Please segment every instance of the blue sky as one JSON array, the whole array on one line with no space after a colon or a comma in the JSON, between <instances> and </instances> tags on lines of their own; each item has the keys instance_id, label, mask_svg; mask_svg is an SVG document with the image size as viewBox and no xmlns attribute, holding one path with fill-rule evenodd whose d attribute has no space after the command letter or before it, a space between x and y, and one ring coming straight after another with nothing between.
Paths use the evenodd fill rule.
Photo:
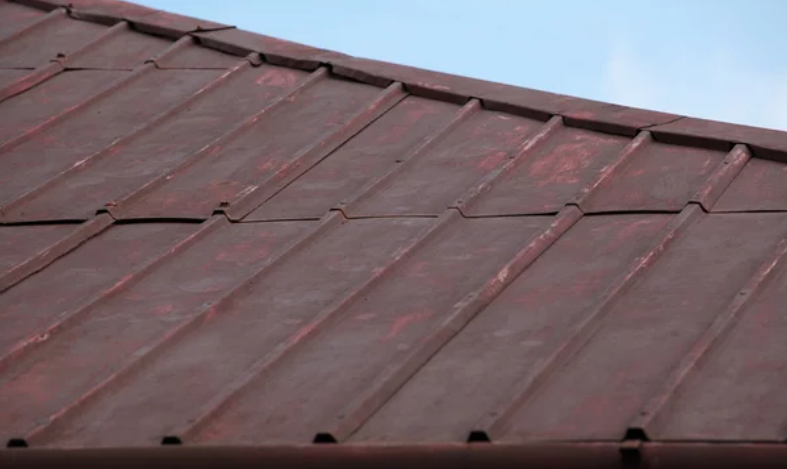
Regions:
<instances>
[{"instance_id":1,"label":"blue sky","mask_svg":"<svg viewBox=\"0 0 787 469\"><path fill-rule=\"evenodd\" d=\"M131 0L137 3L191 16L231 24L244 29L353 55L587 98L729 122L787 130L787 30L783 27L787 12L786 0L558 0L395 0Z\"/></svg>"}]
</instances>

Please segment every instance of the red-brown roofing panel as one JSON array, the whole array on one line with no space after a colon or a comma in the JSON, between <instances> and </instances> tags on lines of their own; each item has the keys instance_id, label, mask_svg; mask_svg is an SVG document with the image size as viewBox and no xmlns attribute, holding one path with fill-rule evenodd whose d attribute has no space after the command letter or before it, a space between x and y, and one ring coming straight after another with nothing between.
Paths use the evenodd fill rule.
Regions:
<instances>
[{"instance_id":1,"label":"red-brown roofing panel","mask_svg":"<svg viewBox=\"0 0 787 469\"><path fill-rule=\"evenodd\" d=\"M129 444L156 445L163 435L178 434L191 418L196 418L234 383L241 382L252 374L258 363L276 355L281 343L297 343L307 332L311 323L339 303L355 298L377 276L377 272L393 262L396 251L415 237L429 222L422 219L363 220L343 222L335 218L316 236L306 238L289 253L286 262L255 279L253 283L233 297L228 310L221 309L199 323L199 328L183 340L173 344L148 366L139 370L128 385L98 397L88 410L76 416L47 438L75 446L105 446ZM358 239L369 240L359 246Z\"/></svg>"},{"instance_id":2,"label":"red-brown roofing panel","mask_svg":"<svg viewBox=\"0 0 787 469\"><path fill-rule=\"evenodd\" d=\"M18 69L0 69L0 90L4 90L32 72L30 70ZM7 99L7 96L0 94L0 100Z\"/></svg>"},{"instance_id":3,"label":"red-brown roofing panel","mask_svg":"<svg viewBox=\"0 0 787 469\"><path fill-rule=\"evenodd\" d=\"M622 439L629 425L692 345L730 301L739 293L746 282L769 256L787 233L787 214L716 214L703 216L683 228L684 232L636 285L631 286L624 296L612 305L582 348L552 372L547 380L520 409L514 409L500 438L505 440L560 439Z\"/></svg>"},{"instance_id":4,"label":"red-brown roofing panel","mask_svg":"<svg viewBox=\"0 0 787 469\"><path fill-rule=\"evenodd\" d=\"M73 225L34 225L32 226L6 227L0 226L0 275L4 274L26 259L34 255L39 251L46 248L75 229Z\"/></svg>"},{"instance_id":5,"label":"red-brown roofing panel","mask_svg":"<svg viewBox=\"0 0 787 469\"><path fill-rule=\"evenodd\" d=\"M47 14L40 10L28 7L7 1L2 1L0 4L0 41L7 37L24 29L43 17Z\"/></svg>"},{"instance_id":6,"label":"red-brown roofing panel","mask_svg":"<svg viewBox=\"0 0 787 469\"><path fill-rule=\"evenodd\" d=\"M741 454L760 456L787 437L783 309L787 280L787 193L785 189L786 134L684 118L365 60L111 0L22 0L35 8L0 2L0 439L13 446L60 448L152 447L178 441L225 456L241 445L339 443L339 458L373 458L373 445L405 444L387 454L398 461L455 461L482 452L489 463L544 450L557 440L583 441L563 448L590 467L610 467L610 456L590 449L609 444L621 464L696 453L674 445L693 442L747 443ZM302 453L303 465L320 459L316 452Z\"/></svg>"},{"instance_id":7,"label":"red-brown roofing panel","mask_svg":"<svg viewBox=\"0 0 787 469\"><path fill-rule=\"evenodd\" d=\"M56 261L38 274L33 281L24 282L0 297L0 319L6 326L0 332L0 367L9 355L36 341L46 341L67 321L72 321L91 308L94 301L127 282L128 276L140 266L159 256L168 248L195 230L194 225L177 225L158 224L154 225L134 225L114 227L74 252Z\"/></svg>"},{"instance_id":8,"label":"red-brown roofing panel","mask_svg":"<svg viewBox=\"0 0 787 469\"><path fill-rule=\"evenodd\" d=\"M439 137L439 131L448 125L459 111L459 106L411 96L404 100L311 170L288 186L247 217L246 221L297 218L319 218L328 210L340 203L347 201L368 184L380 178L400 165L409 153L420 150Z\"/></svg>"},{"instance_id":9,"label":"red-brown roofing panel","mask_svg":"<svg viewBox=\"0 0 787 469\"><path fill-rule=\"evenodd\" d=\"M5 152L0 159L0 201L7 203L44 184L52 177L96 153L160 113L175 105L217 77L220 72L213 70L157 70L153 67L146 67L125 78L122 83L116 82L111 93L103 95L92 103L72 112L35 136Z\"/></svg>"},{"instance_id":10,"label":"red-brown roofing panel","mask_svg":"<svg viewBox=\"0 0 787 469\"><path fill-rule=\"evenodd\" d=\"M499 219L492 221L468 220L453 216L432 222L440 224L430 238L425 240L383 283L343 310L328 324L323 325L302 347L282 357L280 362L235 395L230 395L221 412L216 412L195 437L199 441L215 443L252 443L261 439L271 442L304 443L315 437L315 430L334 434L345 425L357 425L374 411L374 407L366 408L364 399L375 399L370 393L393 393L397 387L392 375L396 368L404 366L411 354L417 353L426 339L438 331L452 309L467 293L482 287L489 277L494 278L501 266L526 244L529 238L548 226L551 218Z\"/></svg>"},{"instance_id":11,"label":"red-brown roofing panel","mask_svg":"<svg viewBox=\"0 0 787 469\"><path fill-rule=\"evenodd\" d=\"M0 41L0 68L36 68L60 57L65 57L89 43L106 30L106 26L84 21L77 21L70 19L64 10L55 10L39 23L19 33L19 37L12 41Z\"/></svg>"},{"instance_id":12,"label":"red-brown roofing panel","mask_svg":"<svg viewBox=\"0 0 787 469\"><path fill-rule=\"evenodd\" d=\"M51 428L55 417L66 418L70 416L64 409L79 406L81 401L88 401L93 394L122 380L121 370L136 363L158 341L166 340L168 336L203 310L208 309L228 290L236 286L263 266L298 233L309 227L307 222L280 223L275 225L249 224L232 226L221 217L199 228L194 238L182 243L137 278L127 279L121 291L110 291L95 300L78 314L83 317L11 361L0 378L0 402L14 403L10 411L0 414L3 436L7 438L20 434L33 437L40 431ZM29 280L36 283L40 277L33 277Z\"/></svg>"},{"instance_id":13,"label":"red-brown roofing panel","mask_svg":"<svg viewBox=\"0 0 787 469\"><path fill-rule=\"evenodd\" d=\"M242 58L224 54L214 50L199 46L196 40L190 37L185 37L179 40L175 48L174 53L168 54L156 60L156 65L160 68L164 69L171 68L179 68L186 69L190 68L209 69L226 69L236 66Z\"/></svg>"},{"instance_id":14,"label":"red-brown roofing panel","mask_svg":"<svg viewBox=\"0 0 787 469\"><path fill-rule=\"evenodd\" d=\"M119 71L89 71L68 71L55 76L26 92L13 97L0 104L0 118L4 124L0 128L0 145L6 145L11 141L35 130L60 114L68 111L72 108L81 104L107 85L126 76L127 72Z\"/></svg>"},{"instance_id":15,"label":"red-brown roofing panel","mask_svg":"<svg viewBox=\"0 0 787 469\"><path fill-rule=\"evenodd\" d=\"M109 29L106 34L88 48L75 57L67 57L65 62L68 68L87 69L132 69L142 64L147 60L151 59L171 45L170 41L157 37L134 32L128 23L122 22Z\"/></svg>"},{"instance_id":16,"label":"red-brown roofing panel","mask_svg":"<svg viewBox=\"0 0 787 469\"><path fill-rule=\"evenodd\" d=\"M629 140L624 137L609 135L560 125L557 129L545 136L543 141L502 169L490 189L462 208L464 214L471 216L492 216L549 213L557 212L566 204L574 201L582 189L590 186L601 177L601 172L617 161Z\"/></svg>"},{"instance_id":17,"label":"red-brown roofing panel","mask_svg":"<svg viewBox=\"0 0 787 469\"><path fill-rule=\"evenodd\" d=\"M207 147L211 151L217 151L223 144L222 137L250 119L253 119L273 101L290 90L306 72L265 65L256 68L246 63L216 78L206 91L190 96L184 96L185 104L160 124L142 129L126 141L114 146L111 151L96 155L89 163L78 168L69 176L55 181L37 195L17 204L14 209L6 210L6 219L18 220L63 219L87 219L106 204L123 205L125 199L141 191L149 183L164 174L186 164Z\"/></svg>"},{"instance_id":18,"label":"red-brown roofing panel","mask_svg":"<svg viewBox=\"0 0 787 469\"><path fill-rule=\"evenodd\" d=\"M677 391L671 393L668 400L647 430L650 437L662 440L697 440L731 441L751 440L784 442L785 438L785 423L787 419L787 396L784 392L786 381L784 358L787 354L787 316L784 311L787 300L787 276L783 265L780 274L766 286L758 286L755 298L717 329L718 333L698 363L684 377Z\"/></svg>"},{"instance_id":19,"label":"red-brown roofing panel","mask_svg":"<svg viewBox=\"0 0 787 469\"><path fill-rule=\"evenodd\" d=\"M784 163L760 159L751 159L739 175L719 200L713 210L720 212L745 211L782 211L787 210L787 167Z\"/></svg>"},{"instance_id":20,"label":"red-brown roofing panel","mask_svg":"<svg viewBox=\"0 0 787 469\"><path fill-rule=\"evenodd\" d=\"M124 218L176 217L191 218L205 218L221 205L227 205L248 193L271 186L280 188L293 173L303 172L318 161L320 157L353 135L344 135L354 122L357 115L378 110L377 98L381 96L381 90L375 87L327 77L324 70L320 70L292 89L290 94L285 91L264 115L253 117L251 122L183 170L176 173L159 187L155 188L121 213Z\"/></svg>"},{"instance_id":21,"label":"red-brown roofing panel","mask_svg":"<svg viewBox=\"0 0 787 469\"><path fill-rule=\"evenodd\" d=\"M409 441L413 442L464 441L468 436L468 429L474 428L519 381L528 377L560 349L576 327L591 316L595 308L632 268L637 257L646 254L672 217L667 215L590 216L581 220L546 252L413 377L400 391L350 439L355 442Z\"/></svg>"},{"instance_id":22,"label":"red-brown roofing panel","mask_svg":"<svg viewBox=\"0 0 787 469\"><path fill-rule=\"evenodd\" d=\"M494 112L479 110L478 103L472 102L466 105L461 122L456 123L449 133L431 148L406 160L396 173L387 176L355 200L350 201L344 212L353 216L392 215L406 215L410 216L437 215L450 206L465 192L484 177L517 155L529 136L537 130L541 123L533 120Z\"/></svg>"},{"instance_id":23,"label":"red-brown roofing panel","mask_svg":"<svg viewBox=\"0 0 787 469\"><path fill-rule=\"evenodd\" d=\"M627 157L620 165L616 177L610 177L585 200L580 205L584 212L647 211L680 211L702 187L705 182L723 161L726 153L717 151L664 144L650 139Z\"/></svg>"}]
</instances>

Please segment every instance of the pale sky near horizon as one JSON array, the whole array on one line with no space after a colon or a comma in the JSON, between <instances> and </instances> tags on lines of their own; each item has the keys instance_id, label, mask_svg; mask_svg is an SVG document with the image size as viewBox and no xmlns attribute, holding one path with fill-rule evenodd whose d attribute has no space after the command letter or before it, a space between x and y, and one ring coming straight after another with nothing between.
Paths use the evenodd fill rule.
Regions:
<instances>
[{"instance_id":1,"label":"pale sky near horizon","mask_svg":"<svg viewBox=\"0 0 787 469\"><path fill-rule=\"evenodd\" d=\"M787 0L661 0L657 1L613 0L397 0L131 0L135 3L208 20L234 25L240 28L353 55L586 98L740 124L787 130Z\"/></svg>"}]
</instances>

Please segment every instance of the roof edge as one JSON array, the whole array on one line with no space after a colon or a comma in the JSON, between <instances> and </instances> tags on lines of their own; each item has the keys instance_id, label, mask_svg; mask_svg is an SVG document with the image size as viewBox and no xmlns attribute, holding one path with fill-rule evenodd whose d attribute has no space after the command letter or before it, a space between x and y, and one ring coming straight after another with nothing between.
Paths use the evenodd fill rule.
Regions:
<instances>
[{"instance_id":1,"label":"roof edge","mask_svg":"<svg viewBox=\"0 0 787 469\"><path fill-rule=\"evenodd\" d=\"M563 116L566 125L609 133L632 136L645 129L650 130L657 140L728 151L736 144L747 144L755 157L787 162L787 132L727 123L607 103L391 63L355 57L239 29L235 27L166 12L118 0L11 0L18 3L45 10L67 8L70 14L79 19L110 24L125 20L142 32L176 38L189 34L198 38L202 45L234 55L244 57L251 53L259 53L269 63L312 71L321 66L329 67L336 75L380 87L386 87L395 81L401 82L410 93L428 98L462 104L474 98L479 99L486 108L544 120L555 115Z\"/></svg>"},{"instance_id":2,"label":"roof edge","mask_svg":"<svg viewBox=\"0 0 787 469\"><path fill-rule=\"evenodd\" d=\"M66 8L71 16L77 19L109 25L113 25L121 21L126 21L132 24L139 31L151 34L177 39L189 33L204 31L214 31L234 28L234 26L203 20L150 8L119 0L10 0L16 3L47 11L53 10L57 8Z\"/></svg>"},{"instance_id":3,"label":"roof edge","mask_svg":"<svg viewBox=\"0 0 787 469\"><path fill-rule=\"evenodd\" d=\"M343 445L329 444L278 446L193 447L175 446L96 449L38 449L24 448L0 450L0 465L9 469L59 467L64 465L89 468L96 467L136 468L142 465L151 468L187 464L193 467L207 468L232 467L259 467L266 464L272 467L345 468L366 468L406 467L413 469L443 467L485 468L532 467L588 468L671 467L677 465L707 463L715 466L764 468L783 467L787 462L787 444L721 443L645 443L629 448L619 443L568 442L563 443L489 444L484 443L401 445Z\"/></svg>"}]
</instances>

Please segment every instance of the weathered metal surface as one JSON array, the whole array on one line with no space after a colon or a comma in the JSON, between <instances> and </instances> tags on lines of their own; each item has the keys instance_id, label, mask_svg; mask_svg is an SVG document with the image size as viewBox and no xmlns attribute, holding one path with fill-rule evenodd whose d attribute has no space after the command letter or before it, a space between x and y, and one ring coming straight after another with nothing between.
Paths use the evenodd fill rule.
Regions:
<instances>
[{"instance_id":1,"label":"weathered metal surface","mask_svg":"<svg viewBox=\"0 0 787 469\"><path fill-rule=\"evenodd\" d=\"M593 212L642 211L680 211L702 186L706 180L723 160L726 153L703 149L670 145L651 140L628 158L614 177L609 178L603 186L598 188L593 195L581 203L580 207L587 213Z\"/></svg>"},{"instance_id":2,"label":"weathered metal surface","mask_svg":"<svg viewBox=\"0 0 787 469\"><path fill-rule=\"evenodd\" d=\"M164 39L134 32L128 23L123 22L115 26L113 33L100 39L87 50L82 51L76 58L66 57L67 68L88 69L132 69L155 57L160 52L166 49L172 43Z\"/></svg>"},{"instance_id":3,"label":"weathered metal surface","mask_svg":"<svg viewBox=\"0 0 787 469\"><path fill-rule=\"evenodd\" d=\"M249 215L246 221L304 218L318 218L335 205L352 196L366 184L382 176L401 163L403 156L429 139L458 111L458 107L450 104L413 97L404 100L346 144Z\"/></svg>"},{"instance_id":4,"label":"weathered metal surface","mask_svg":"<svg viewBox=\"0 0 787 469\"><path fill-rule=\"evenodd\" d=\"M451 205L462 193L487 174L504 165L526 143L527 137L538 128L539 122L524 118L487 111L479 111L466 119L431 149L416 157L409 166L394 178L376 187L346 210L351 216L390 215L437 215Z\"/></svg>"},{"instance_id":5,"label":"weathered metal surface","mask_svg":"<svg viewBox=\"0 0 787 469\"><path fill-rule=\"evenodd\" d=\"M504 262L534 234L549 222L549 218L525 219L465 220L455 216L432 239L427 241L384 282L344 309L329 326L324 327L296 352L289 356L240 394L196 436L197 441L248 443L263 440L271 442L305 443L311 440L316 432L345 417L342 413L365 388L372 386L387 368L397 366L413 348L444 320L451 307L469 291L479 286ZM276 426L264 423L277 422Z\"/></svg>"},{"instance_id":6,"label":"weathered metal surface","mask_svg":"<svg viewBox=\"0 0 787 469\"><path fill-rule=\"evenodd\" d=\"M6 214L6 219L23 220L56 219L78 219L91 217L98 209L120 203L125 198L144 188L150 181L188 161L190 157L240 124L252 118L281 94L287 92L306 73L270 66L255 68L247 64L227 77L221 77L217 86L195 97L186 105L158 125L143 129L127 141L116 146L89 164L83 165L70 175L55 182L35 197L31 198ZM217 152L220 146L214 146Z\"/></svg>"},{"instance_id":7,"label":"weathered metal surface","mask_svg":"<svg viewBox=\"0 0 787 469\"><path fill-rule=\"evenodd\" d=\"M619 278L621 272L649 247L655 237L672 217L665 215L629 215L617 217L606 216L583 219L522 274L482 313L478 316L426 365L353 437L351 441L465 441L469 431L508 389L562 344L571 328Z\"/></svg>"},{"instance_id":8,"label":"weathered metal surface","mask_svg":"<svg viewBox=\"0 0 787 469\"><path fill-rule=\"evenodd\" d=\"M0 2L0 41L16 32L20 31L47 14L40 10L13 3L6 1Z\"/></svg>"},{"instance_id":9,"label":"weathered metal surface","mask_svg":"<svg viewBox=\"0 0 787 469\"><path fill-rule=\"evenodd\" d=\"M244 58L227 55L214 50L199 46L194 39L185 41L171 54L156 60L157 67L165 69L169 68L182 69L194 68L203 69L224 69L233 67Z\"/></svg>"},{"instance_id":10,"label":"weathered metal surface","mask_svg":"<svg viewBox=\"0 0 787 469\"><path fill-rule=\"evenodd\" d=\"M541 442L586 441L564 447L590 467L656 466L665 458L702 458L705 450L662 445L670 441L783 442L787 425L783 305L787 289L787 140L784 133L700 121L364 60L111 0L23 0L24 6L0 1L0 441L15 446L62 448L150 447L181 440L188 446L341 443L334 461L385 456L343 452L368 451L377 443L406 445L389 453L401 461L455 461L484 451L477 461L503 462L523 448L551 452ZM762 444L745 446L740 452L750 458L767 453Z\"/></svg>"},{"instance_id":11,"label":"weathered metal surface","mask_svg":"<svg viewBox=\"0 0 787 469\"><path fill-rule=\"evenodd\" d=\"M80 400L90 398L90 390L122 369L123 363L144 352L147 347L194 314L264 262L292 237L307 227L305 222L281 223L273 225L251 224L231 226L226 221L204 233L180 252L176 252L139 278L126 283L126 287L103 298L84 314L84 318L10 363L0 378L0 402L10 403L0 415L2 432L6 439L19 434L28 435ZM36 283L38 277L29 280Z\"/></svg>"},{"instance_id":12,"label":"weathered metal surface","mask_svg":"<svg viewBox=\"0 0 787 469\"><path fill-rule=\"evenodd\" d=\"M765 286L752 293L754 298L740 308L736 315L714 333L712 343L696 365L684 375L679 388L671 393L670 398L647 430L651 438L669 440L694 440L735 441L748 440L784 442L787 417L787 397L783 391L787 382L785 371L787 320L787 267L782 261L779 274ZM783 257L786 250L782 247L779 257ZM750 293L744 289L741 294Z\"/></svg>"},{"instance_id":13,"label":"weathered metal surface","mask_svg":"<svg viewBox=\"0 0 787 469\"><path fill-rule=\"evenodd\" d=\"M787 211L787 164L779 162L759 159L751 159L715 205L712 211L719 212L746 211Z\"/></svg>"},{"instance_id":14,"label":"weathered metal surface","mask_svg":"<svg viewBox=\"0 0 787 469\"><path fill-rule=\"evenodd\" d=\"M49 326L80 307L98 292L110 291L125 280L124 275L128 274L195 230L194 225L179 225L157 224L153 225L134 225L114 227L72 253L54 262L32 279L21 284L0 296L0 319L6 326L0 332L0 360L17 348L27 343L38 341L44 342L50 339Z\"/></svg>"},{"instance_id":15,"label":"weathered metal surface","mask_svg":"<svg viewBox=\"0 0 787 469\"><path fill-rule=\"evenodd\" d=\"M39 251L46 248L75 229L74 225L43 225L39 226L24 226L14 227L0 226L0 275L4 274L26 259L34 255Z\"/></svg>"},{"instance_id":16,"label":"weathered metal surface","mask_svg":"<svg viewBox=\"0 0 787 469\"><path fill-rule=\"evenodd\" d=\"M108 446L127 444L156 444L160 438L199 415L228 384L241 380L258 361L273 353L279 344L290 339L297 340L314 317L338 299L351 296L373 276L375 271L390 262L395 251L427 225L427 219L409 220L361 220L341 223L292 254L286 263L264 275L237 295L225 311L221 310L204 321L198 329L164 352L146 368L139 371L135 380L112 394L107 394L49 438L72 445ZM371 240L358 246L358 237Z\"/></svg>"},{"instance_id":17,"label":"weathered metal surface","mask_svg":"<svg viewBox=\"0 0 787 469\"><path fill-rule=\"evenodd\" d=\"M533 214L557 212L585 187L596 179L603 168L612 163L627 143L626 138L579 129L563 127L555 132L536 148L522 157L517 167L508 169L507 173L485 194L481 195L475 203L462 211L468 216Z\"/></svg>"},{"instance_id":18,"label":"weathered metal surface","mask_svg":"<svg viewBox=\"0 0 787 469\"><path fill-rule=\"evenodd\" d=\"M25 92L8 99L0 104L0 120L3 124L0 128L0 145L33 131L50 119L91 97L96 91L125 76L128 72L120 71L91 71L85 70L64 72Z\"/></svg>"},{"instance_id":19,"label":"weathered metal surface","mask_svg":"<svg viewBox=\"0 0 787 469\"><path fill-rule=\"evenodd\" d=\"M503 438L508 440L549 439L622 439L630 422L701 334L726 305L733 300L747 280L787 233L787 214L731 214L704 216L686 228L686 232L613 307L584 346L562 367L553 371L538 393L515 414Z\"/></svg>"},{"instance_id":20,"label":"weathered metal surface","mask_svg":"<svg viewBox=\"0 0 787 469\"><path fill-rule=\"evenodd\" d=\"M45 182L50 178L108 145L118 138L132 131L148 119L185 98L218 75L219 71L199 70L177 71L149 69L116 91L79 111L21 144L5 152L0 159L0 203L7 203Z\"/></svg>"},{"instance_id":21,"label":"weathered metal surface","mask_svg":"<svg viewBox=\"0 0 787 469\"><path fill-rule=\"evenodd\" d=\"M0 68L35 68L43 65L52 60L65 57L89 43L105 30L105 26L83 21L71 20L63 10L57 10L49 15L54 15L47 24L29 29L26 34L21 34L17 40L6 42L0 42Z\"/></svg>"},{"instance_id":22,"label":"weathered metal surface","mask_svg":"<svg viewBox=\"0 0 787 469\"><path fill-rule=\"evenodd\" d=\"M290 96L272 112L262 116L250 126L212 151L130 206L122 215L126 218L151 217L184 217L205 218L222 204L227 204L245 191L253 190L267 183L275 184L291 170L306 163L297 159L302 152L320 144L320 140L339 130L356 114L369 105L380 92L378 88L330 78L318 80L298 93Z\"/></svg>"}]
</instances>

